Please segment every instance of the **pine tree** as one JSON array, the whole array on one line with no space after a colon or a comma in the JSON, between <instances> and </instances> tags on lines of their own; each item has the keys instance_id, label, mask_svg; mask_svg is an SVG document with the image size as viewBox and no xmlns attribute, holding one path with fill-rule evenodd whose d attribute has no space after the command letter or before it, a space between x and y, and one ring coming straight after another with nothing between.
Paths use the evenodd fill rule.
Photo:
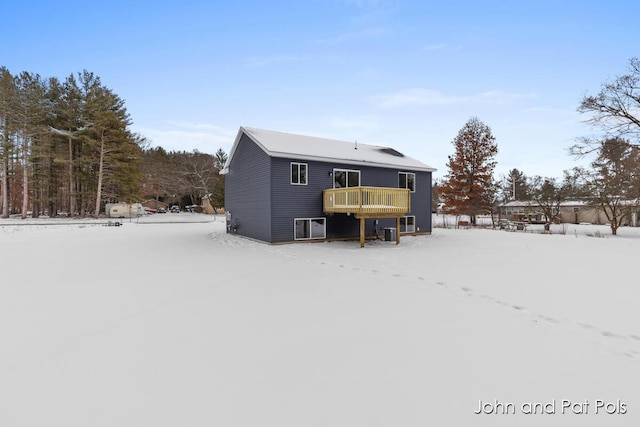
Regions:
<instances>
[{"instance_id":1,"label":"pine tree","mask_svg":"<svg viewBox=\"0 0 640 427\"><path fill-rule=\"evenodd\" d=\"M440 192L447 213L470 215L471 224L476 225L476 216L485 213L491 213L496 189L493 179L493 173L496 163L494 159L498 151L497 145L489 127L480 121L477 117L472 117L464 126L452 142L455 148L455 154L450 156L447 165L449 171Z\"/></svg>"},{"instance_id":2,"label":"pine tree","mask_svg":"<svg viewBox=\"0 0 640 427\"><path fill-rule=\"evenodd\" d=\"M529 178L522 172L515 168L511 170L503 180L502 186L502 197L505 201L514 200L530 200L531 198L529 183Z\"/></svg>"},{"instance_id":3,"label":"pine tree","mask_svg":"<svg viewBox=\"0 0 640 427\"><path fill-rule=\"evenodd\" d=\"M1 218L9 218L9 184L10 162L14 148L12 141L15 133L15 121L13 115L15 108L16 89L15 80L7 68L3 66L0 69L0 162L1 198L0 202L1 210Z\"/></svg>"},{"instance_id":4,"label":"pine tree","mask_svg":"<svg viewBox=\"0 0 640 427\"><path fill-rule=\"evenodd\" d=\"M45 111L42 101L44 97L45 87L40 75L23 71L16 79L17 97L15 112L17 127L17 145L20 155L20 164L22 180L22 193L21 214L22 220L27 217L30 205L33 200L30 196L33 171L37 163L45 131L44 127Z\"/></svg>"},{"instance_id":5,"label":"pine tree","mask_svg":"<svg viewBox=\"0 0 640 427\"><path fill-rule=\"evenodd\" d=\"M218 170L219 171L223 169L227 161L228 157L224 150L220 147L216 152L214 156L214 165Z\"/></svg>"}]
</instances>

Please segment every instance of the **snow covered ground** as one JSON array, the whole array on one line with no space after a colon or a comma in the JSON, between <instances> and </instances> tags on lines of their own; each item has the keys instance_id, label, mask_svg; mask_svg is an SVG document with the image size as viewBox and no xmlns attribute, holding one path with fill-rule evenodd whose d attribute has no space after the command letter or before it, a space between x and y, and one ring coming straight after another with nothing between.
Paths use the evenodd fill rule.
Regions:
<instances>
[{"instance_id":1,"label":"snow covered ground","mask_svg":"<svg viewBox=\"0 0 640 427\"><path fill-rule=\"evenodd\" d=\"M106 227L102 221L0 220L0 427L244 426L411 427L440 426L640 426L640 285L636 276L640 247L640 229L623 228L615 238L605 226L568 226L550 235L482 229L435 228L431 236L402 237L400 245L381 241L368 242L363 250L357 242L330 242L271 246L224 233L224 218L187 213L156 215L124 222L122 227Z\"/></svg>"}]
</instances>

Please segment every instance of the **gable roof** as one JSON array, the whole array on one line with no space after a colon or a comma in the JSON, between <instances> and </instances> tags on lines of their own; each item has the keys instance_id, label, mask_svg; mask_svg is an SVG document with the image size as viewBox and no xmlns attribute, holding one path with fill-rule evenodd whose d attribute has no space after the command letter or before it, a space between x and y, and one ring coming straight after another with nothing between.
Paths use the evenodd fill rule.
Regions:
<instances>
[{"instance_id":1,"label":"gable roof","mask_svg":"<svg viewBox=\"0 0 640 427\"><path fill-rule=\"evenodd\" d=\"M329 162L336 162L355 165L366 165L378 167L432 172L437 169L405 155L389 147L364 144L288 133L247 127L240 127L224 168L220 173L224 174L228 173L230 164L242 135L245 134L267 154L272 157L285 158L293 158L301 160Z\"/></svg>"}]
</instances>

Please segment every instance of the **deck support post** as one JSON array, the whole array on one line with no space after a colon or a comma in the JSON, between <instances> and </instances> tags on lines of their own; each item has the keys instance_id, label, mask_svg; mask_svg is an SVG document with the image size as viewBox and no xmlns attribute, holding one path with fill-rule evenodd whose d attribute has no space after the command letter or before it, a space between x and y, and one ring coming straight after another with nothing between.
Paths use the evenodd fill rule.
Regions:
<instances>
[{"instance_id":1,"label":"deck support post","mask_svg":"<svg viewBox=\"0 0 640 427\"><path fill-rule=\"evenodd\" d=\"M364 248L365 244L365 219L366 218L362 217L360 219L360 247L363 248Z\"/></svg>"},{"instance_id":2,"label":"deck support post","mask_svg":"<svg viewBox=\"0 0 640 427\"><path fill-rule=\"evenodd\" d=\"M400 242L400 217L396 217L396 244L398 245Z\"/></svg>"}]
</instances>

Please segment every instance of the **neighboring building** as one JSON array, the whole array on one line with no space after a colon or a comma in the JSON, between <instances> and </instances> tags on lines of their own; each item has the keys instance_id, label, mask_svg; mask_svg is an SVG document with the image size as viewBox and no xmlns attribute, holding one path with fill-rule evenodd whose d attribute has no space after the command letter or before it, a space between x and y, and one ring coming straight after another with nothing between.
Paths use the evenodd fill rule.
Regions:
<instances>
[{"instance_id":1,"label":"neighboring building","mask_svg":"<svg viewBox=\"0 0 640 427\"><path fill-rule=\"evenodd\" d=\"M562 223L574 223L606 224L609 222L604 211L600 208L590 205L585 200L569 200L561 202L559 208L558 221ZM546 219L541 209L535 201L510 201L500 206L500 217L503 219L533 223L544 223ZM630 208L631 212L624 225L638 226L638 211L640 209L636 206Z\"/></svg>"},{"instance_id":2,"label":"neighboring building","mask_svg":"<svg viewBox=\"0 0 640 427\"><path fill-rule=\"evenodd\" d=\"M500 218L512 221L517 221L533 223L540 223L545 222L545 217L542 211L538 204L532 201L519 201L515 200L506 203L500 206Z\"/></svg>"},{"instance_id":3,"label":"neighboring building","mask_svg":"<svg viewBox=\"0 0 640 427\"><path fill-rule=\"evenodd\" d=\"M393 234L399 239L399 233L431 233L431 217L432 167L406 156L391 148L245 127L241 126L222 172L225 176L225 204L228 231L269 243L360 237L363 246L365 237L370 238Z\"/></svg>"}]
</instances>

